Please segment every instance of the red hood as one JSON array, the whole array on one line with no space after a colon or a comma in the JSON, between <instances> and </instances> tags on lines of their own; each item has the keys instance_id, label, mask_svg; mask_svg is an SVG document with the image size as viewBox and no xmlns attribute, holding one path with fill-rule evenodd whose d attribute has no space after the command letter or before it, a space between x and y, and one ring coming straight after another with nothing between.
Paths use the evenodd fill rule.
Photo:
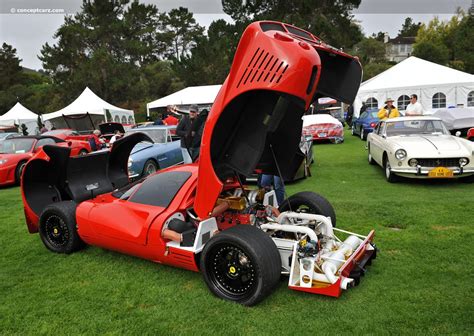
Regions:
<instances>
[{"instance_id":1,"label":"red hood","mask_svg":"<svg viewBox=\"0 0 474 336\"><path fill-rule=\"evenodd\" d=\"M331 97L347 103L352 103L359 88L362 72L358 60L327 45L311 34L294 27L275 22L255 22L248 26L243 34L236 52L230 72L218 94L208 117L202 139L200 155L197 193L194 207L197 214L205 219L212 210L226 180L237 174L250 175L256 167L267 173L276 174L275 156L283 176L289 176L294 168L302 130L302 116L312 102L321 97Z\"/></svg>"}]
</instances>

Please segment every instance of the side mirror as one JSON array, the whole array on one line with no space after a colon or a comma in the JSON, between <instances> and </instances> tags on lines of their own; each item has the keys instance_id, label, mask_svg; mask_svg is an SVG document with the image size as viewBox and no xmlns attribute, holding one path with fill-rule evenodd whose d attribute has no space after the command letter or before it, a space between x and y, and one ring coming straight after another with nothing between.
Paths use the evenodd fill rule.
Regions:
<instances>
[{"instance_id":1,"label":"side mirror","mask_svg":"<svg viewBox=\"0 0 474 336\"><path fill-rule=\"evenodd\" d=\"M69 141L67 142L69 147L73 146L72 145L72 141Z\"/></svg>"},{"instance_id":2,"label":"side mirror","mask_svg":"<svg viewBox=\"0 0 474 336\"><path fill-rule=\"evenodd\" d=\"M460 137L461 136L461 132L460 131L456 131L455 134L456 137Z\"/></svg>"}]
</instances>

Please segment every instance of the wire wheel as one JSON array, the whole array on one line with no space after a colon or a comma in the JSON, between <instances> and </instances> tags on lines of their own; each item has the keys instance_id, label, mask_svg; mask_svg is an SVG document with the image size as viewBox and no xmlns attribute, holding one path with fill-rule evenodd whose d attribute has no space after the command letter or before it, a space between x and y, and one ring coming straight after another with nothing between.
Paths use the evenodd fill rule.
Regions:
<instances>
[{"instance_id":1,"label":"wire wheel","mask_svg":"<svg viewBox=\"0 0 474 336\"><path fill-rule=\"evenodd\" d=\"M55 248L62 248L66 246L69 242L70 237L70 233L68 227L61 217L54 215L50 215L46 220L44 226L45 236L49 243Z\"/></svg>"},{"instance_id":2,"label":"wire wheel","mask_svg":"<svg viewBox=\"0 0 474 336\"><path fill-rule=\"evenodd\" d=\"M146 176L153 174L158 170L157 164L152 160L148 160L145 164L144 166L144 170L143 175Z\"/></svg>"},{"instance_id":3,"label":"wire wheel","mask_svg":"<svg viewBox=\"0 0 474 336\"><path fill-rule=\"evenodd\" d=\"M234 245L228 244L221 244L214 247L210 252L208 260L210 272L209 277L213 284L228 296L235 300L243 298L252 295L256 288L256 283L255 279L256 273L255 267L249 256L240 248Z\"/></svg>"}]
</instances>

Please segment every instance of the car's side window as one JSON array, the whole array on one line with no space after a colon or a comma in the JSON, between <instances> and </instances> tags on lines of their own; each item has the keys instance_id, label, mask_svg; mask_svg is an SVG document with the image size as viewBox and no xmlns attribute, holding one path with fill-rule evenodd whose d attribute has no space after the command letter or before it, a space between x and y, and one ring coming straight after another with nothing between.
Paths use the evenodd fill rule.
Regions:
<instances>
[{"instance_id":1,"label":"car's side window","mask_svg":"<svg viewBox=\"0 0 474 336\"><path fill-rule=\"evenodd\" d=\"M51 144L55 144L55 143L54 139L50 138L45 138L38 140L38 141L35 146L35 148L37 148L41 147L45 145Z\"/></svg>"}]
</instances>

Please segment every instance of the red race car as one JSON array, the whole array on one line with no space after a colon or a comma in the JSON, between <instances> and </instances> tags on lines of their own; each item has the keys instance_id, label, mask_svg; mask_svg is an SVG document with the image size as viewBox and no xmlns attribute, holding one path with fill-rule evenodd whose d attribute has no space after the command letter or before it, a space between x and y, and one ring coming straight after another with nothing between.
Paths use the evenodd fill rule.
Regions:
<instances>
[{"instance_id":1,"label":"red race car","mask_svg":"<svg viewBox=\"0 0 474 336\"><path fill-rule=\"evenodd\" d=\"M247 305L254 305L270 294L279 282L281 274L288 275L290 289L339 297L342 290L357 284L367 265L375 258L374 231L364 236L336 228L336 216L330 202L314 192L301 192L291 196L278 206L274 191L251 190L242 185L242 177L251 175L255 169L284 178L292 175L304 159L299 148L303 114L317 97L328 96L349 103L353 101L359 87L362 71L357 59L329 46L311 34L296 27L276 22L255 22L247 27L238 46L230 72L213 105L204 129L199 162L167 168L130 185L127 175L127 158L135 144L148 139L144 133L134 133L115 142L111 150L73 158L68 157L69 149L46 145L25 167L22 182L22 194L29 233L38 232L46 247L56 253L71 253L88 244L118 251L168 265L201 272L211 292L221 298ZM332 78L345 78L341 82Z\"/></svg>"},{"instance_id":2,"label":"red race car","mask_svg":"<svg viewBox=\"0 0 474 336\"><path fill-rule=\"evenodd\" d=\"M95 141L94 136L90 134L82 135L75 131L71 129L57 129L46 132L41 135L46 136L53 136L60 139L71 142L71 146L79 149L79 155L84 155L92 151L91 145L90 145L92 141Z\"/></svg>"},{"instance_id":3,"label":"red race car","mask_svg":"<svg viewBox=\"0 0 474 336\"><path fill-rule=\"evenodd\" d=\"M28 136L16 137L0 141L0 185L19 184L22 171L26 163L35 153L39 151L42 146L55 144L54 145L66 147L70 147L70 156L86 154L89 152L86 147L87 143L83 144L73 142L67 142L61 139L51 136L42 136Z\"/></svg>"},{"instance_id":4,"label":"red race car","mask_svg":"<svg viewBox=\"0 0 474 336\"><path fill-rule=\"evenodd\" d=\"M470 128L467 133L467 139L471 141L474 141L474 128Z\"/></svg>"}]
</instances>

